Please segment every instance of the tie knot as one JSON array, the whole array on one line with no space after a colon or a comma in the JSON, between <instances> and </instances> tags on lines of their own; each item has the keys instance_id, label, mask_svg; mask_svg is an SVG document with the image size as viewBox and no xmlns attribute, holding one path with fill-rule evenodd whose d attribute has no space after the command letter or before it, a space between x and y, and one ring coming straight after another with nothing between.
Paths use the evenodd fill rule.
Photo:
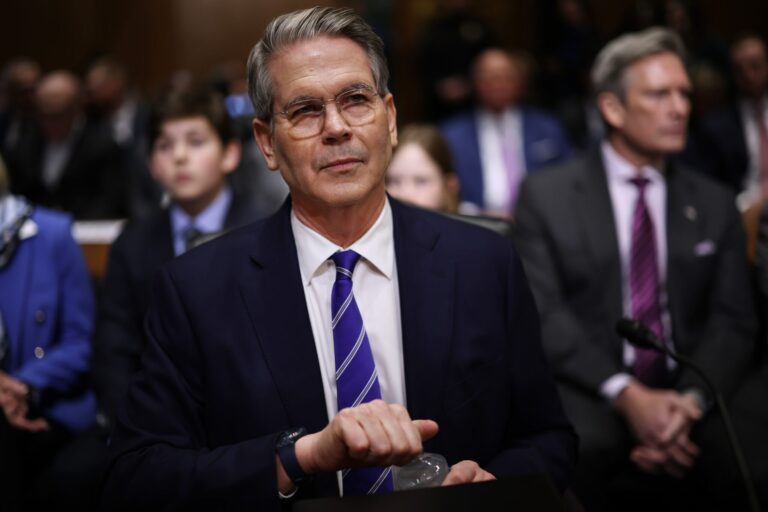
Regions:
<instances>
[{"instance_id":1,"label":"tie knot","mask_svg":"<svg viewBox=\"0 0 768 512\"><path fill-rule=\"evenodd\" d=\"M641 194L643 194L645 190L646 187L650 181L648 178L640 177L636 178L633 178L629 180L629 182L636 186Z\"/></svg>"},{"instance_id":2,"label":"tie knot","mask_svg":"<svg viewBox=\"0 0 768 512\"><path fill-rule=\"evenodd\" d=\"M204 235L205 234L192 224L183 230L183 236L185 244L185 248L188 250L196 246Z\"/></svg>"},{"instance_id":3,"label":"tie knot","mask_svg":"<svg viewBox=\"0 0 768 512\"><path fill-rule=\"evenodd\" d=\"M351 279L354 268L360 257L359 254L352 250L347 250L345 251L340 251L334 254L331 258L336 265L337 273L337 278L344 278Z\"/></svg>"}]
</instances>

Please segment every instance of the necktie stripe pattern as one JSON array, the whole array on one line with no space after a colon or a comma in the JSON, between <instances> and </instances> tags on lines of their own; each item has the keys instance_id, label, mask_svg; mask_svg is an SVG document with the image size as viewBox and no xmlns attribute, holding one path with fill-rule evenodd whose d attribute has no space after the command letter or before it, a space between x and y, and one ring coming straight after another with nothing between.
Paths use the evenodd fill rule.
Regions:
<instances>
[{"instance_id":1,"label":"necktie stripe pattern","mask_svg":"<svg viewBox=\"0 0 768 512\"><path fill-rule=\"evenodd\" d=\"M382 398L373 355L361 315L352 291L352 273L361 255L351 250L336 252L331 258L336 266L336 280L332 288L331 305L331 312L336 371L337 401L339 410ZM393 491L391 468L374 467L348 470L342 472L344 495L361 495Z\"/></svg>"},{"instance_id":2,"label":"necktie stripe pattern","mask_svg":"<svg viewBox=\"0 0 768 512\"><path fill-rule=\"evenodd\" d=\"M644 178L637 178L630 181L638 188L638 196L633 218L629 276L632 314L633 318L648 326L659 339L663 341L663 333L659 300L659 282L656 243L653 222L648 211L645 198L645 190L649 180ZM665 356L652 349L635 347L635 360L632 372L639 380L649 386L660 387L669 382Z\"/></svg>"}]
</instances>

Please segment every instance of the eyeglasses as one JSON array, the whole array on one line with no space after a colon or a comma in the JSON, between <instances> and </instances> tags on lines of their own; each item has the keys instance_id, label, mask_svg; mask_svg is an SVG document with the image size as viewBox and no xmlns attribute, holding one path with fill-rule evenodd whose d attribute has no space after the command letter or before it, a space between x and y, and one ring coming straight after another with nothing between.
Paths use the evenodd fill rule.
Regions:
<instances>
[{"instance_id":1,"label":"eyeglasses","mask_svg":"<svg viewBox=\"0 0 768 512\"><path fill-rule=\"evenodd\" d=\"M359 126L369 123L374 119L376 111L376 101L381 95L368 85L358 85L341 92L331 99L325 100L318 98L302 98L286 106L284 110L274 114L284 116L289 125L288 132L294 138L306 138L318 135L322 131L325 120L326 105L331 102L335 103L338 112L349 126Z\"/></svg>"}]
</instances>

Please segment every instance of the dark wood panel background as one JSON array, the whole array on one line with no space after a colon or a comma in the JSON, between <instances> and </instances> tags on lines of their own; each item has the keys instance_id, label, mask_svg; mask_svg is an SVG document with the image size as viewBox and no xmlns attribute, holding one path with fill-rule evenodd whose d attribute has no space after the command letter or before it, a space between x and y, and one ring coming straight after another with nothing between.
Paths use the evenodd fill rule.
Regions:
<instances>
[{"instance_id":1,"label":"dark wood panel background","mask_svg":"<svg viewBox=\"0 0 768 512\"><path fill-rule=\"evenodd\" d=\"M175 69L187 69L199 78L205 78L218 63L244 60L269 19L282 12L318 4L348 4L359 8L387 33L401 116L406 119L417 118L419 114L417 90L411 76L410 59L420 30L437 9L439 0L367 0L326 2L290 0L8 0L0 8L0 65L15 56L24 55L37 59L47 70L64 67L80 73L96 55L109 53L124 62L139 87L146 92L151 91ZM509 47L532 49L537 39L537 0L475 0L473 10L495 28ZM768 2L755 0L699 0L699 5L708 28L726 40L738 31L751 28L768 34ZM617 31L630 2L611 0L590 0L590 5L601 33L608 35Z\"/></svg>"}]
</instances>

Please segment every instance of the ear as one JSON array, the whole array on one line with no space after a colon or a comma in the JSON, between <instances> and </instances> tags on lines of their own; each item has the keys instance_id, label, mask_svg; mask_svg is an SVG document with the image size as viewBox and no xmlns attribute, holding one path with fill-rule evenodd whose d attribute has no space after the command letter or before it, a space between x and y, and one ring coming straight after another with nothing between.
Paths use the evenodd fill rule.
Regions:
<instances>
[{"instance_id":1,"label":"ear","mask_svg":"<svg viewBox=\"0 0 768 512\"><path fill-rule=\"evenodd\" d=\"M620 128L624 125L626 110L624 105L620 99L615 94L607 92L603 92L598 95L597 100L597 106L604 120L613 128Z\"/></svg>"},{"instance_id":2,"label":"ear","mask_svg":"<svg viewBox=\"0 0 768 512\"><path fill-rule=\"evenodd\" d=\"M222 163L222 171L227 174L235 170L240 162L241 159L242 149L241 145L239 141L229 141L224 147Z\"/></svg>"},{"instance_id":3,"label":"ear","mask_svg":"<svg viewBox=\"0 0 768 512\"><path fill-rule=\"evenodd\" d=\"M270 123L258 119L254 119L252 125L255 140L261 151L270 170L278 170L278 165L275 153L274 143L272 129Z\"/></svg>"},{"instance_id":4,"label":"ear","mask_svg":"<svg viewBox=\"0 0 768 512\"><path fill-rule=\"evenodd\" d=\"M390 141L392 148L396 147L398 142L397 133L397 128L396 109L393 97L391 93L388 93L383 99L388 118L388 128L390 136Z\"/></svg>"}]
</instances>

